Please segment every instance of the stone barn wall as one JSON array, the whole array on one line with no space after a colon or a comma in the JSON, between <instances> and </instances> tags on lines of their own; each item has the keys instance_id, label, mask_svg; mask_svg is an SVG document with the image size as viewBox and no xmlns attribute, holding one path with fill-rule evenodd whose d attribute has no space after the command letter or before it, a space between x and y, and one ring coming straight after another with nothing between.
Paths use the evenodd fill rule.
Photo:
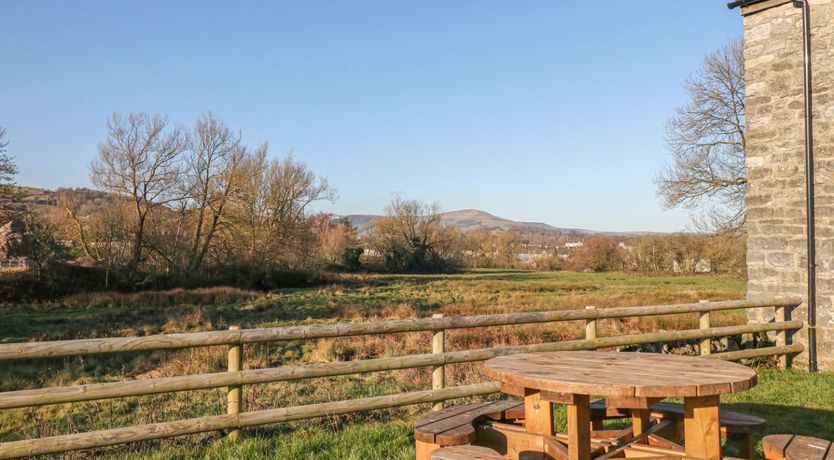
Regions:
<instances>
[{"instance_id":1,"label":"stone barn wall","mask_svg":"<svg viewBox=\"0 0 834 460\"><path fill-rule=\"evenodd\" d=\"M767 0L741 9L744 16L744 45L747 85L747 165L749 185L746 202L748 213L748 294L750 298L779 295L807 295L806 225L804 167L804 109L803 86L802 11L789 1ZM817 331L819 368L823 370L834 370L834 123L834 0L811 0L813 93L816 183L817 281ZM764 321L773 317L773 311L750 312L751 319ZM804 304L792 313L795 319L806 319L808 310ZM804 330L793 338L807 344ZM807 352L796 359L797 364L807 363Z\"/></svg>"}]
</instances>

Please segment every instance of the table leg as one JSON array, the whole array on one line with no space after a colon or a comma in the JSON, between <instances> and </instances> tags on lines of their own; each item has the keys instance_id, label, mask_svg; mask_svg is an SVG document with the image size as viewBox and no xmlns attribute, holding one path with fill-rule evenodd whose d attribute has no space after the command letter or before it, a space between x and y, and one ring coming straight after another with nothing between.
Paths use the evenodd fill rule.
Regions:
<instances>
[{"instance_id":1,"label":"table leg","mask_svg":"<svg viewBox=\"0 0 834 460\"><path fill-rule=\"evenodd\" d=\"M591 443L590 420L590 397L587 395L573 395L573 403L567 405L568 444L568 460L590 460L591 456L590 451Z\"/></svg>"},{"instance_id":2,"label":"table leg","mask_svg":"<svg viewBox=\"0 0 834 460\"><path fill-rule=\"evenodd\" d=\"M651 419L651 409L632 409L632 431L634 436L637 436L646 432L649 428L650 423Z\"/></svg>"},{"instance_id":3,"label":"table leg","mask_svg":"<svg viewBox=\"0 0 834 460\"><path fill-rule=\"evenodd\" d=\"M542 399L540 391L527 389L525 392L524 402L525 416L525 427L527 432L535 434L550 436L555 434L552 402Z\"/></svg>"},{"instance_id":4,"label":"table leg","mask_svg":"<svg viewBox=\"0 0 834 460\"><path fill-rule=\"evenodd\" d=\"M719 395L713 396L693 397L685 398L684 402L685 408L684 432L685 440L685 455L711 460L721 460L721 452L720 421Z\"/></svg>"}]
</instances>

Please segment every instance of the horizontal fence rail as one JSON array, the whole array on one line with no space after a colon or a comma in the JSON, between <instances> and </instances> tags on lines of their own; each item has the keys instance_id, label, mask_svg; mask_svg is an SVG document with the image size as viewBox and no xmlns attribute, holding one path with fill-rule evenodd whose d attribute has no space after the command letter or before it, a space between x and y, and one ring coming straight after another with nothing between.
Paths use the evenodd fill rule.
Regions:
<instances>
[{"instance_id":1,"label":"horizontal fence rail","mask_svg":"<svg viewBox=\"0 0 834 460\"><path fill-rule=\"evenodd\" d=\"M68 435L2 443L0 443L0 458L4 459L60 452L149 440L228 429L237 429L274 423L285 422L364 411L419 404L458 398L492 394L500 392L500 384L495 381L449 388L441 390L431 390L308 405L205 417Z\"/></svg>"},{"instance_id":2,"label":"horizontal fence rail","mask_svg":"<svg viewBox=\"0 0 834 460\"><path fill-rule=\"evenodd\" d=\"M801 304L801 298L779 298L766 300L746 300L649 306L563 310L551 311L400 320L389 320L354 323L344 323L238 330L157 335L138 337L108 338L0 344L0 360L39 358L50 358L141 351L176 349L210 346L325 338L455 329L570 321L636 317L770 307L791 307Z\"/></svg>"},{"instance_id":3,"label":"horizontal fence rail","mask_svg":"<svg viewBox=\"0 0 834 460\"><path fill-rule=\"evenodd\" d=\"M0 410L215 388L227 388L228 402L227 414L99 431L0 443L0 459L67 451L220 430L230 430L230 437L236 438L241 428L259 425L423 403L435 403L433 409L439 409L445 400L500 392L500 385L493 382L445 388L445 365L482 361L501 355L529 352L587 350L676 341L699 340L701 356L713 359L737 360L781 355L780 365L790 365L789 356L803 352L803 345L790 343L790 334L804 326L804 322L790 320L790 310L802 301L797 298L765 299L632 307L602 308L452 317L436 317L420 319L309 325L258 329L219 331L134 337L0 344L0 360L41 359L99 354L177 349L224 345L229 346L229 372L223 372L13 391L0 393ZM242 412L242 389L247 385L424 367L433 369L432 390L247 412ZM243 344L410 332L432 331L432 353L329 363L247 370L240 370ZM445 351L444 330L557 322L584 321L585 339L496 348ZM687 313L698 313L700 327L696 329L655 332L605 337L597 337L597 320ZM776 308L773 322L719 327L710 327L710 312L751 308ZM775 334L776 346L717 353L711 353L712 338L769 332Z\"/></svg>"},{"instance_id":4,"label":"horizontal fence rail","mask_svg":"<svg viewBox=\"0 0 834 460\"><path fill-rule=\"evenodd\" d=\"M680 340L685 340L764 332L801 329L803 321L791 321L780 323L767 323L693 330L638 334L600 338L592 340L575 340L508 347L457 351L438 354L428 354L293 366L241 371L146 379L130 381L16 391L0 393L0 409L28 407L50 404L95 400L193 390L257 384L393 370L482 361L506 354L533 352L586 350ZM766 347L743 351L756 352L755 357L777 354ZM709 356L720 359L725 353ZM744 356L740 359L754 356Z\"/></svg>"}]
</instances>

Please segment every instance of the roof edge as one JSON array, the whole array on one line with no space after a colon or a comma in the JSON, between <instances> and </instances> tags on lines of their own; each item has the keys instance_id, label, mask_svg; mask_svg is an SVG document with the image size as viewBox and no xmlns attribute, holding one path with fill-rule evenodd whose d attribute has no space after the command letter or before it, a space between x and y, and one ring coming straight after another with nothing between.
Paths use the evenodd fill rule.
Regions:
<instances>
[{"instance_id":1,"label":"roof edge","mask_svg":"<svg viewBox=\"0 0 834 460\"><path fill-rule=\"evenodd\" d=\"M733 9L740 7L741 16L744 16L782 5L788 3L790 3L794 0L736 0L727 4L728 8Z\"/></svg>"}]
</instances>

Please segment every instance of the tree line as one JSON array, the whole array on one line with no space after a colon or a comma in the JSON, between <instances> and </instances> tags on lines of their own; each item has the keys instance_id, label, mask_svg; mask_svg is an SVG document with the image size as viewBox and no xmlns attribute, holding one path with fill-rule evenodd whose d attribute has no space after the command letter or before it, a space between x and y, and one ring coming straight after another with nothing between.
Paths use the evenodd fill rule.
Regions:
<instances>
[{"instance_id":1,"label":"tree line","mask_svg":"<svg viewBox=\"0 0 834 460\"><path fill-rule=\"evenodd\" d=\"M188 128L156 115L133 113L126 115L115 114L107 121L107 134L89 168L91 181L98 190L60 189L48 198L50 206L42 206L13 182L17 169L7 150L6 131L0 129L0 223L14 223L20 235L5 243L8 255L26 256L36 277L64 287L68 278L85 288L132 289L229 283L261 289L317 277L333 271L444 272L468 268L533 268L546 270L740 273L744 271L744 244L735 233L660 235L616 238L604 235L582 236L581 244L568 250L563 244L569 238L504 231L463 231L443 224L439 205L400 198L392 200L369 232L361 235L346 218L312 212L312 204L337 196L333 186L290 155L279 157L270 154L268 144L247 145L240 134L209 112Z\"/></svg>"}]
</instances>

